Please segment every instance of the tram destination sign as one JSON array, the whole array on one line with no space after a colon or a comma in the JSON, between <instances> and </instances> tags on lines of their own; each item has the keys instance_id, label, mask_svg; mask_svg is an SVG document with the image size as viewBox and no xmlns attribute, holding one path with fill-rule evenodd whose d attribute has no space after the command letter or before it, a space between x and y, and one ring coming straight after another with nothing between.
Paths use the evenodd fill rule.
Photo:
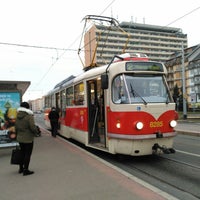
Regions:
<instances>
[{"instance_id":1,"label":"tram destination sign","mask_svg":"<svg viewBox=\"0 0 200 200\"><path fill-rule=\"evenodd\" d=\"M126 65L126 71L151 71L164 72L163 65L161 63L155 62L127 62Z\"/></svg>"}]
</instances>

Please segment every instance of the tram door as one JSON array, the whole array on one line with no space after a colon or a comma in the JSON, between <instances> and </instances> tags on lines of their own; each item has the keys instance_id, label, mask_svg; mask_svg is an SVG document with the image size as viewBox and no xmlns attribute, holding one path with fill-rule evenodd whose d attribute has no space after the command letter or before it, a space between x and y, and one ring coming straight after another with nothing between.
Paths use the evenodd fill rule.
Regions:
<instances>
[{"instance_id":1,"label":"tram door","mask_svg":"<svg viewBox=\"0 0 200 200\"><path fill-rule=\"evenodd\" d=\"M101 90L100 80L99 80L94 79L87 82L88 100L88 116L89 142L91 144L96 145L100 147L104 147L106 146L105 135L105 128L104 123L105 125L104 106L104 101L103 90Z\"/></svg>"}]
</instances>

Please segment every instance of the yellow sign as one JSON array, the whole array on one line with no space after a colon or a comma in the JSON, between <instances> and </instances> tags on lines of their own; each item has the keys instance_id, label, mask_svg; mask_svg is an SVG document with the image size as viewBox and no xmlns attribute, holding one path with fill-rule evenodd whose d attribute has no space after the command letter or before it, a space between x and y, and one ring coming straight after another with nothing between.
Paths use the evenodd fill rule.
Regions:
<instances>
[{"instance_id":1,"label":"yellow sign","mask_svg":"<svg viewBox=\"0 0 200 200\"><path fill-rule=\"evenodd\" d=\"M163 126L163 121L153 121L155 122L150 122L150 128L161 127Z\"/></svg>"},{"instance_id":2,"label":"yellow sign","mask_svg":"<svg viewBox=\"0 0 200 200\"><path fill-rule=\"evenodd\" d=\"M84 115L84 110L80 110L80 115Z\"/></svg>"}]
</instances>

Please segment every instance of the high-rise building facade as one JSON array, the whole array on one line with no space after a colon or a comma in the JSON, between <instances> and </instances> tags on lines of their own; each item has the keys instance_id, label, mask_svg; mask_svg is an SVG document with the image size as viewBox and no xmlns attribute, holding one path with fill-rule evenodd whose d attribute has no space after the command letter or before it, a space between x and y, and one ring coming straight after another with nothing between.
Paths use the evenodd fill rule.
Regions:
<instances>
[{"instance_id":1,"label":"high-rise building facade","mask_svg":"<svg viewBox=\"0 0 200 200\"><path fill-rule=\"evenodd\" d=\"M181 28L165 27L161 26L144 24L129 22L123 22L119 24L121 29L115 26L93 25L86 33L84 37L85 57L85 66L98 66L109 63L111 59L114 55L118 55L122 53L125 48L125 52L138 53L143 53L147 55L151 60L164 62L169 59L171 54L177 51L181 51L183 45L185 49L188 44L187 38L187 34L183 34ZM123 28L124 32L120 30Z\"/></svg>"},{"instance_id":2,"label":"high-rise building facade","mask_svg":"<svg viewBox=\"0 0 200 200\"><path fill-rule=\"evenodd\" d=\"M200 109L200 43L199 45L193 46L185 49L181 51L175 53L171 55L171 58L166 61L165 64L167 68L168 72L167 78L169 86L169 88L172 94L173 94L174 92L175 84L178 88L181 95L182 94L183 86L183 80L185 83L185 94L183 94L183 98L185 98L187 102L188 106L188 108L196 108ZM183 69L184 71L185 76L183 76Z\"/></svg>"}]
</instances>

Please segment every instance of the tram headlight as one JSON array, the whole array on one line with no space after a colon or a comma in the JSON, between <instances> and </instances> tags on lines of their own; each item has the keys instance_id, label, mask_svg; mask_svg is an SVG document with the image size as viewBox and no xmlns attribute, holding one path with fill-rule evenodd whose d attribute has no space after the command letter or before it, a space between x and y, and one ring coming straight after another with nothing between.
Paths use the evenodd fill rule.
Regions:
<instances>
[{"instance_id":1,"label":"tram headlight","mask_svg":"<svg viewBox=\"0 0 200 200\"><path fill-rule=\"evenodd\" d=\"M120 129L121 127L121 123L118 121L116 124L116 128Z\"/></svg>"},{"instance_id":2,"label":"tram headlight","mask_svg":"<svg viewBox=\"0 0 200 200\"><path fill-rule=\"evenodd\" d=\"M176 127L177 123L175 120L171 120L173 121L170 121L170 125L172 128Z\"/></svg>"},{"instance_id":3,"label":"tram headlight","mask_svg":"<svg viewBox=\"0 0 200 200\"><path fill-rule=\"evenodd\" d=\"M139 130L141 130L143 128L144 124L141 122L137 122L136 124L136 128Z\"/></svg>"}]
</instances>

